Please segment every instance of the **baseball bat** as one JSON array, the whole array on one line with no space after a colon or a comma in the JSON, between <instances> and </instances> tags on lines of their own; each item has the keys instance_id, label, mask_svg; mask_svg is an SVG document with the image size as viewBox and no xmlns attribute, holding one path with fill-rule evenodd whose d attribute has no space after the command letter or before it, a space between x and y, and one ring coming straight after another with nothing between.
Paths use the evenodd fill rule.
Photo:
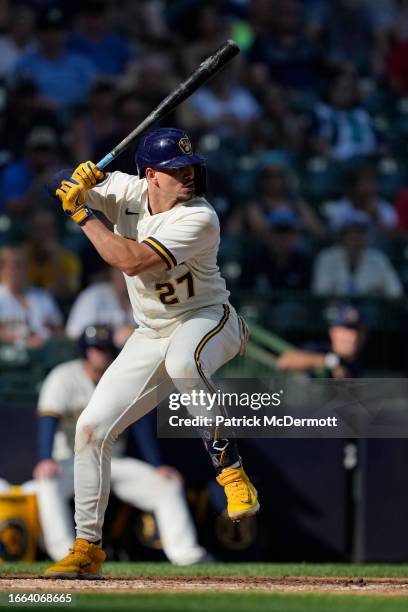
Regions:
<instances>
[{"instance_id":1,"label":"baseball bat","mask_svg":"<svg viewBox=\"0 0 408 612\"><path fill-rule=\"evenodd\" d=\"M198 68L184 81L180 84L126 137L102 159L96 164L99 169L102 170L127 148L139 135L157 121L162 119L196 91L199 87L211 78L227 63L239 53L239 48L235 42L231 40L227 40L224 44L219 47L215 53L202 62Z\"/></svg>"}]
</instances>

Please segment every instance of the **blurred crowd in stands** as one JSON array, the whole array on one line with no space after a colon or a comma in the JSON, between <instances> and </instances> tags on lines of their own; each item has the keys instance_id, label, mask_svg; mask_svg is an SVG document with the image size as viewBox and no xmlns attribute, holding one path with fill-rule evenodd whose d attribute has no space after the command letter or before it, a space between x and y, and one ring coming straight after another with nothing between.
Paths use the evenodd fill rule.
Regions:
<instances>
[{"instance_id":1,"label":"blurred crowd in stands","mask_svg":"<svg viewBox=\"0 0 408 612\"><path fill-rule=\"evenodd\" d=\"M93 248L44 191L44 184L55 171L89 159L97 162L141 121L165 95L225 40L232 37L241 47L241 55L162 123L184 127L208 162L208 198L220 216L222 232L220 263L232 290L254 291L295 290L318 295L401 299L408 284L408 34L408 0L86 0L75 2L1 0L0 7L0 339L13 342L24 337L35 344L64 329L72 337L78 337L78 312L92 312L93 323L115 323L121 344L132 324L121 280L106 270ZM127 150L108 169L135 174L134 150ZM106 311L111 313L111 320L102 320ZM5 325L11 315L14 326Z\"/></svg>"}]
</instances>

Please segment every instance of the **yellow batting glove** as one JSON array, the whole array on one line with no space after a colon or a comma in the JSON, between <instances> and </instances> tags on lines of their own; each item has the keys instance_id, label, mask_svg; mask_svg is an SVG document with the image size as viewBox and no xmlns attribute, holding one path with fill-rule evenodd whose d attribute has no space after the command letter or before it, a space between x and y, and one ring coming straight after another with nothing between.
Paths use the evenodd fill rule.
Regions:
<instances>
[{"instance_id":1,"label":"yellow batting glove","mask_svg":"<svg viewBox=\"0 0 408 612\"><path fill-rule=\"evenodd\" d=\"M77 166L73 173L71 178L81 184L87 189L91 188L104 179L104 173L98 169L96 165L92 161L87 161Z\"/></svg>"},{"instance_id":2,"label":"yellow batting glove","mask_svg":"<svg viewBox=\"0 0 408 612\"><path fill-rule=\"evenodd\" d=\"M86 193L87 189L75 180L71 178L70 180L64 180L56 191L56 195L61 201L64 212L74 221L79 224L91 216L93 213L85 203Z\"/></svg>"}]
</instances>

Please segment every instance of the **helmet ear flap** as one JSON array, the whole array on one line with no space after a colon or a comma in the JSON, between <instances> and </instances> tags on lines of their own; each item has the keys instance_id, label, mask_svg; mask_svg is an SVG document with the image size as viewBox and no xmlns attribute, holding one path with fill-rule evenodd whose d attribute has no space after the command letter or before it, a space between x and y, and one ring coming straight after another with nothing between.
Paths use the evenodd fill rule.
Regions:
<instances>
[{"instance_id":1,"label":"helmet ear flap","mask_svg":"<svg viewBox=\"0 0 408 612\"><path fill-rule=\"evenodd\" d=\"M207 173L206 168L204 164L198 164L194 166L194 172L195 196L201 196L205 194L207 187Z\"/></svg>"}]
</instances>

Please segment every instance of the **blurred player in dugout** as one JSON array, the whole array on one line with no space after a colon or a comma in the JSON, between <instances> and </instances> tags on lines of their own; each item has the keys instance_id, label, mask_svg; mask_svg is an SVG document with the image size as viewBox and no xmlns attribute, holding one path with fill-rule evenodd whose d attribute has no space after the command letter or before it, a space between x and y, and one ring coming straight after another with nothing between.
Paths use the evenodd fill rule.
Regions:
<instances>
[{"instance_id":1,"label":"blurred player in dugout","mask_svg":"<svg viewBox=\"0 0 408 612\"><path fill-rule=\"evenodd\" d=\"M82 411L87 405L97 383L116 355L111 328L105 325L87 326L79 340L82 357L56 366L44 380L38 400L38 461L33 473L36 483L37 498L45 550L54 561L62 557L74 543L74 529L69 501L74 496L74 445L76 421ZM180 565L196 563L209 558L205 550L198 544L195 530L184 495L181 476L176 469L162 464L158 443L148 417L132 425L130 431L145 461L124 456L125 437L121 437L114 443L111 470L112 490L118 498L142 510L154 513L164 551L170 561Z\"/></svg>"},{"instance_id":2,"label":"blurred player in dugout","mask_svg":"<svg viewBox=\"0 0 408 612\"><path fill-rule=\"evenodd\" d=\"M329 306L327 311L328 329L328 342L318 342L310 343L304 347L304 350L296 349L285 352L277 358L277 366L281 369L292 371L311 371L316 368L326 368L332 378L340 379L360 377L361 368L360 361L360 355L367 336L367 328L361 313L357 307L349 303L342 302Z\"/></svg>"}]
</instances>

